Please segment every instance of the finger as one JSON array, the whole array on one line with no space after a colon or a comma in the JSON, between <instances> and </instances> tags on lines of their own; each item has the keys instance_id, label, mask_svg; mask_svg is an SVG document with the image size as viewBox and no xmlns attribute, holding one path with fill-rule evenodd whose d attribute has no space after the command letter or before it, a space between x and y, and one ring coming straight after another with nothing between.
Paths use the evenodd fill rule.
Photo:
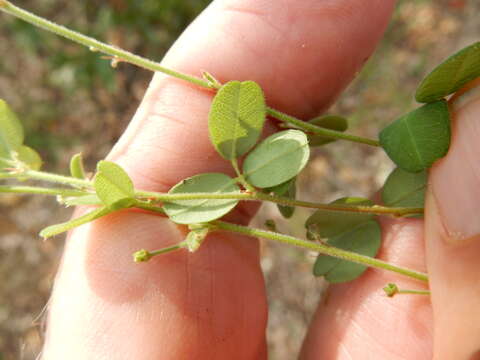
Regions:
<instances>
[{"instance_id":1,"label":"finger","mask_svg":"<svg viewBox=\"0 0 480 360\"><path fill-rule=\"evenodd\" d=\"M435 360L453 359L468 360L480 359L480 308L479 304L480 294L480 263L477 258L480 251L480 223L479 219L480 201L480 164L479 160L480 146L478 139L480 134L480 97L475 89L456 100L451 106L453 117L451 146L447 156L436 164L431 170L429 180L430 184L426 207L426 225L427 257L434 314L434 350Z\"/></svg>"},{"instance_id":2,"label":"finger","mask_svg":"<svg viewBox=\"0 0 480 360\"><path fill-rule=\"evenodd\" d=\"M259 265L257 242L237 236L213 235L195 255L176 253L156 259L154 263L136 265L131 263L131 252L140 248L157 248L182 240L185 233L165 220L127 212L122 212L78 229L70 237L53 296L45 354L47 358L68 358L150 359L155 358L248 359L265 358L265 337L266 308L263 281ZM163 65L196 75L205 68L222 81L233 79L252 79L261 83L270 104L300 116L310 115L326 107L351 78L373 49L386 24L393 1L378 0L369 2L345 0L320 2L312 0L295 1L226 0L214 2L188 29L164 59ZM164 191L183 178L200 172L226 171L230 168L215 152L208 139L206 121L212 93L157 73L132 123L109 157L125 167L139 189Z\"/></svg>"},{"instance_id":3,"label":"finger","mask_svg":"<svg viewBox=\"0 0 480 360\"><path fill-rule=\"evenodd\" d=\"M423 289L424 284L393 273L369 268L364 275L352 282L330 287L318 308L303 346L301 360L318 359L387 359L391 360L410 359L431 359L431 349L432 345L431 332L432 315L428 297L417 295L398 295L392 298L387 297L382 289L388 282L396 283L400 288L413 289ZM392 263L421 271L425 270L423 238L423 221L411 219L387 219L382 221L382 246L379 257Z\"/></svg>"}]
</instances>

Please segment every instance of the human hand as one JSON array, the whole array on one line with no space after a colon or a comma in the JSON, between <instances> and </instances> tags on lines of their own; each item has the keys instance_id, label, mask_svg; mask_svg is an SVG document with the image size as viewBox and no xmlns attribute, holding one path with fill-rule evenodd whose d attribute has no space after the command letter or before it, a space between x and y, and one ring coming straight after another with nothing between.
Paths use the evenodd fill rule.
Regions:
<instances>
[{"instance_id":1,"label":"human hand","mask_svg":"<svg viewBox=\"0 0 480 360\"><path fill-rule=\"evenodd\" d=\"M265 331L267 311L264 283L260 267L257 241L237 235L214 233L194 256L184 252L171 253L141 266L132 262L131 253L141 248L159 248L183 240L185 232L165 219L128 211L123 211L79 228L70 235L50 305L47 338L44 351L44 359L266 359ZM302 359L431 359L476 359L471 355L480 348L477 299L480 291L480 283L476 279L478 245L473 240L463 245L451 245L448 240L461 233L467 238L478 234L478 221L472 221L480 195L476 185L480 171L475 161L475 135L480 131L474 115L480 111L480 102L470 102L455 117L452 148L449 154L432 169L426 211L426 228L420 220L387 220L383 222L384 246L380 256L399 264L420 270L429 269L434 319L429 299L407 296L390 299L378 291L388 282L396 280L394 275L370 269L355 282L332 287L327 302L321 304L313 321L302 352ZM208 69L220 80L255 80L263 87L270 105L303 118L315 115L328 107L369 56L385 27L394 4L393 0L300 0L296 1L262 0L224 0L213 3L180 38L162 62L169 67L192 74ZM206 123L212 93L157 73L132 123L108 157L125 167L139 189L165 191L182 179L201 172L229 172L230 165L218 156L209 141ZM243 205L235 214L237 222L247 223L254 210ZM409 280L399 278L398 282L408 287ZM425 255L423 234L428 244Z\"/></svg>"}]
</instances>

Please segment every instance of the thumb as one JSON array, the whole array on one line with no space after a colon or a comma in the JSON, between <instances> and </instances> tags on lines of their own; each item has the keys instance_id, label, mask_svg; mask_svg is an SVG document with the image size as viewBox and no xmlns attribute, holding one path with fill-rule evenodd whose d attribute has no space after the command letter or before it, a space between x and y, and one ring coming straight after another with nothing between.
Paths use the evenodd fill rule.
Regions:
<instances>
[{"instance_id":1,"label":"thumb","mask_svg":"<svg viewBox=\"0 0 480 360\"><path fill-rule=\"evenodd\" d=\"M425 216L426 220L427 262L430 279L434 317L434 360L450 359L469 360L480 359L480 264L479 260L480 248L480 162L478 156L480 152L480 92L471 90L460 96L456 96L450 102L453 117L452 130L452 143L448 154L431 169Z\"/></svg>"}]
</instances>

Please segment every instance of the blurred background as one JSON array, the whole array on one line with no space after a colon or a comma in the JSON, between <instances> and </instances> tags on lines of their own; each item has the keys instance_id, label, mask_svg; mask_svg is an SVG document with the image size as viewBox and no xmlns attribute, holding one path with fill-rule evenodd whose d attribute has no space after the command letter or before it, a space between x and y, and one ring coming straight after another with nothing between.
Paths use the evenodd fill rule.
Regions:
<instances>
[{"instance_id":1,"label":"blurred background","mask_svg":"<svg viewBox=\"0 0 480 360\"><path fill-rule=\"evenodd\" d=\"M42 153L47 171L66 172L70 156L81 151L89 169L94 169L95 163L106 155L129 121L143 95L152 74L123 63L115 70L97 54L7 16L0 15L0 97L6 100L20 116L26 128L26 143ZM474 0L412 0L399 2L392 22L382 43L354 82L329 112L347 116L351 121L351 132L374 138L383 126L415 106L412 95L418 83L428 70L454 51L478 39L480 32L478 18L480 3ZM47 225L65 220L70 216L70 210L61 209L52 199L2 194L0 198L0 360L35 359L42 345L42 312L47 302L64 243L59 237L43 243L37 233ZM210 0L106 0L102 1L18 0L17 4L62 24L158 61L182 31ZM310 274L315 255L280 245L264 243L262 263L266 278L270 307L268 337L271 359L295 359L308 323L321 294L323 283ZM338 142L315 150L310 165L299 178L299 197L325 203L341 196L368 196L380 187L393 166L383 153L370 147ZM289 222L282 222L275 206L264 206L255 221L255 226L262 226L266 218L276 220L281 231L303 237L303 222L309 211L299 210Z\"/></svg>"}]
</instances>

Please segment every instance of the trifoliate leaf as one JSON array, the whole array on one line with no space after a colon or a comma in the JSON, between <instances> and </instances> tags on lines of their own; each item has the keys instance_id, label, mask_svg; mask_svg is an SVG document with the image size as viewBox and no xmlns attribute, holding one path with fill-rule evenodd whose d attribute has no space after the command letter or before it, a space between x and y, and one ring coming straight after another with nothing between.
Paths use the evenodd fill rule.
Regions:
<instances>
[{"instance_id":1,"label":"trifoliate leaf","mask_svg":"<svg viewBox=\"0 0 480 360\"><path fill-rule=\"evenodd\" d=\"M172 221L182 224L186 224L205 223L220 218L232 210L237 204L239 200L231 199L195 199L193 200L177 200L164 203L163 208ZM213 194L232 193L236 193L240 191L239 187L235 184L235 180L224 174L220 173L206 173L191 177L182 181L173 187L169 192L169 194L209 193Z\"/></svg>"},{"instance_id":2,"label":"trifoliate leaf","mask_svg":"<svg viewBox=\"0 0 480 360\"><path fill-rule=\"evenodd\" d=\"M243 173L248 183L260 188L272 187L283 183L298 175L300 171L304 168L309 158L310 152L306 135L302 131L296 130L287 130L274 134L267 138L261 143L251 152L246 156L243 166Z\"/></svg>"},{"instance_id":3,"label":"trifoliate leaf","mask_svg":"<svg viewBox=\"0 0 480 360\"><path fill-rule=\"evenodd\" d=\"M340 116L334 115L323 115L315 118L309 121L309 123L325 128L329 129L343 132L348 129L348 120ZM308 138L309 144L311 147L324 145L332 142L337 140L335 139L319 135L309 135Z\"/></svg>"},{"instance_id":4,"label":"trifoliate leaf","mask_svg":"<svg viewBox=\"0 0 480 360\"><path fill-rule=\"evenodd\" d=\"M70 172L73 178L74 177L80 179L86 179L86 177L83 162L82 155L83 154L79 153L73 156L70 161Z\"/></svg>"},{"instance_id":5,"label":"trifoliate leaf","mask_svg":"<svg viewBox=\"0 0 480 360\"><path fill-rule=\"evenodd\" d=\"M318 210L306 221L306 227L310 238L315 239L327 239L327 243L332 246L358 253L364 255L374 257L377 253L380 247L381 241L381 234L380 227L375 220L375 215L366 213L345 212L322 210ZM326 280L332 283L336 283L350 281L358 277L365 271L366 267L361 265L344 260L320 254L317 259L314 266L314 276L325 276ZM370 206L374 204L369 200L361 198L341 198L331 204L357 206L361 205Z\"/></svg>"},{"instance_id":6,"label":"trifoliate leaf","mask_svg":"<svg viewBox=\"0 0 480 360\"><path fill-rule=\"evenodd\" d=\"M114 211L114 210L108 207L101 207L90 212L84 215L64 223L53 225L48 227L44 229L40 232L40 236L44 238L48 238L62 233L70 230L74 228L92 221L104 216Z\"/></svg>"},{"instance_id":7,"label":"trifoliate leaf","mask_svg":"<svg viewBox=\"0 0 480 360\"><path fill-rule=\"evenodd\" d=\"M94 179L94 187L97 194L104 204L113 208L118 209L131 206L135 202L134 195L134 187L132 182L127 173L118 165L112 162L106 161L100 161L97 166L97 172Z\"/></svg>"},{"instance_id":8,"label":"trifoliate leaf","mask_svg":"<svg viewBox=\"0 0 480 360\"><path fill-rule=\"evenodd\" d=\"M415 97L418 102L433 102L455 92L468 82L480 76L480 42L477 42L464 48L453 55L435 68L420 84L416 92Z\"/></svg>"},{"instance_id":9,"label":"trifoliate leaf","mask_svg":"<svg viewBox=\"0 0 480 360\"><path fill-rule=\"evenodd\" d=\"M259 85L252 81L238 82L240 81L231 81L220 88L215 97L212 104L209 115L209 128L210 138L213 144L220 155L226 159L231 160L236 158L248 152L256 143L260 137L265 120L266 114L266 107L263 92Z\"/></svg>"},{"instance_id":10,"label":"trifoliate leaf","mask_svg":"<svg viewBox=\"0 0 480 360\"><path fill-rule=\"evenodd\" d=\"M427 185L427 172L425 171L414 173L409 173L397 167L388 177L384 185L382 192L382 200L385 205L395 207L423 207L424 205L425 193Z\"/></svg>"},{"instance_id":11,"label":"trifoliate leaf","mask_svg":"<svg viewBox=\"0 0 480 360\"><path fill-rule=\"evenodd\" d=\"M11 152L18 150L23 143L24 139L24 133L23 128L15 113L12 111L5 101L0 99L0 158L12 158Z\"/></svg>"},{"instance_id":12,"label":"trifoliate leaf","mask_svg":"<svg viewBox=\"0 0 480 360\"><path fill-rule=\"evenodd\" d=\"M382 130L379 136L381 145L389 156L395 163L399 167L409 172L418 172L427 169L437 160L445 155L449 149L450 141L450 116L448 106L444 100L427 104L401 117Z\"/></svg>"}]
</instances>

